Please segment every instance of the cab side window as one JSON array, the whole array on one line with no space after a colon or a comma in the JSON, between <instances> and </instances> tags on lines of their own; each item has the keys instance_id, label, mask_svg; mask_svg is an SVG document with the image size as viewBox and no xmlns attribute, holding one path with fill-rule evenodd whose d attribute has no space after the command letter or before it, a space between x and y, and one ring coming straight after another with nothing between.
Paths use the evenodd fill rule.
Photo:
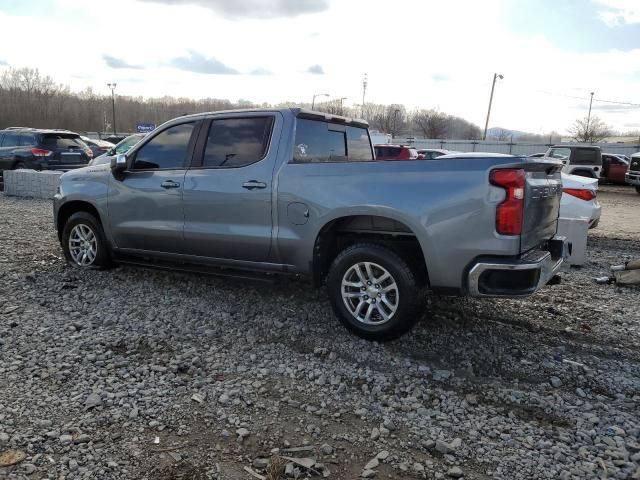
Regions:
<instances>
[{"instance_id":1,"label":"cab side window","mask_svg":"<svg viewBox=\"0 0 640 480\"><path fill-rule=\"evenodd\" d=\"M214 119L211 123L207 139L203 160L203 167L229 168L246 166L260 161L266 154L270 140L274 117L262 117Z\"/></svg>"},{"instance_id":2,"label":"cab side window","mask_svg":"<svg viewBox=\"0 0 640 480\"><path fill-rule=\"evenodd\" d=\"M132 169L137 170L162 169L184 169L190 140L195 126L194 122L171 126L154 137L137 151L135 157Z\"/></svg>"}]
</instances>

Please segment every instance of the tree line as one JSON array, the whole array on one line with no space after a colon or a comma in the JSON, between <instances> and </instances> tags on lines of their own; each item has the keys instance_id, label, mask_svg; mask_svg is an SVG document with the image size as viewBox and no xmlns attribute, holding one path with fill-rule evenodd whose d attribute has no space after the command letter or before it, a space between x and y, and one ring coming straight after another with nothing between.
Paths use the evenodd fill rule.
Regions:
<instances>
[{"instance_id":1,"label":"tree line","mask_svg":"<svg viewBox=\"0 0 640 480\"><path fill-rule=\"evenodd\" d=\"M68 86L58 83L51 77L40 73L38 69L24 68L5 70L0 79L0 129L12 126L24 126L40 128L61 128L81 132L113 131L111 96L97 93L90 88L77 92L72 92ZM408 111L404 105L389 105L366 103L364 108L343 106L340 100L315 103L315 109L323 112L363 118L369 122L373 130L396 135L412 135L435 138L479 139L481 134L479 127L461 118L433 110L420 110ZM150 122L158 125L170 119L186 114L242 108L268 108L297 107L310 108L311 104L302 102L284 102L273 105L265 103L259 104L243 100L235 102L226 99L206 98L198 100L168 96L152 98L116 95L116 127L119 132L132 132L138 122Z\"/></svg>"},{"instance_id":2,"label":"tree line","mask_svg":"<svg viewBox=\"0 0 640 480\"><path fill-rule=\"evenodd\" d=\"M79 132L107 132L113 130L112 117L112 96L98 94L90 88L77 92L34 69L28 68L9 68L0 77L0 129L12 126L24 126L40 128L61 128ZM344 106L341 99L316 103L315 109L334 114L363 118L369 122L371 129L397 136L414 136L435 139L480 139L482 134L480 127L462 118L432 109L418 109L409 111L404 105L367 103L353 107ZM186 114L242 108L256 108L311 107L310 103L284 102L273 105L265 103L259 104L244 100L233 102L227 99L207 98L197 100L188 98L167 96L150 98L116 95L116 125L118 132L134 132L137 123L148 122L158 125L170 119ZM574 132L576 139L591 139L603 133L600 120L593 117L587 132ZM558 133L520 137L518 141L544 141L559 138ZM499 133L490 140L508 141L508 129L502 138Z\"/></svg>"}]
</instances>

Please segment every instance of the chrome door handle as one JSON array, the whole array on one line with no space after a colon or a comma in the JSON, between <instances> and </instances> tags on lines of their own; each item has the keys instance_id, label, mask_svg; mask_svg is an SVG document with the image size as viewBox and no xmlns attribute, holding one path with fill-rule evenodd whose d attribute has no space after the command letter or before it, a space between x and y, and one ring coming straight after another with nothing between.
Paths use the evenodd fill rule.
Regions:
<instances>
[{"instance_id":1,"label":"chrome door handle","mask_svg":"<svg viewBox=\"0 0 640 480\"><path fill-rule=\"evenodd\" d=\"M161 185L162 188L168 189L175 188L179 188L180 186L180 184L171 180L165 180Z\"/></svg>"},{"instance_id":2,"label":"chrome door handle","mask_svg":"<svg viewBox=\"0 0 640 480\"><path fill-rule=\"evenodd\" d=\"M267 187L266 183L253 180L252 180L244 183L243 183L242 187L250 190L255 189L263 189Z\"/></svg>"}]
</instances>

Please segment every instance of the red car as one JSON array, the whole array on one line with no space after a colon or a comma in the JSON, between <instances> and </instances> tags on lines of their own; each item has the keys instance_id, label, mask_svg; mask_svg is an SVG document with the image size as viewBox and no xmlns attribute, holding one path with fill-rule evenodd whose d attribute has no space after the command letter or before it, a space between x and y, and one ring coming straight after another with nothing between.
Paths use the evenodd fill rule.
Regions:
<instances>
[{"instance_id":1,"label":"red car","mask_svg":"<svg viewBox=\"0 0 640 480\"><path fill-rule=\"evenodd\" d=\"M629 162L617 155L604 153L602 155L602 164L603 164L600 181L610 183L625 185L626 184L625 175L629 168Z\"/></svg>"},{"instance_id":2,"label":"red car","mask_svg":"<svg viewBox=\"0 0 640 480\"><path fill-rule=\"evenodd\" d=\"M375 154L377 160L393 161L406 160L416 160L420 158L416 149L412 147L401 145L396 145L382 144L374 146Z\"/></svg>"}]
</instances>

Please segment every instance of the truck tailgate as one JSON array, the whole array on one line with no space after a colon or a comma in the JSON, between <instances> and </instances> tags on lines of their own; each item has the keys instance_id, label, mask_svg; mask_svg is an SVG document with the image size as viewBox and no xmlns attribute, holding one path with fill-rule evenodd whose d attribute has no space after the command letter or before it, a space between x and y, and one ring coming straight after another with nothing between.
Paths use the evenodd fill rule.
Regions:
<instances>
[{"instance_id":1,"label":"truck tailgate","mask_svg":"<svg viewBox=\"0 0 640 480\"><path fill-rule=\"evenodd\" d=\"M540 161L529 164L525 167L526 175L524 214L520 251L524 253L539 245L543 242L552 238L556 233L562 192L561 167L554 163Z\"/></svg>"}]
</instances>

